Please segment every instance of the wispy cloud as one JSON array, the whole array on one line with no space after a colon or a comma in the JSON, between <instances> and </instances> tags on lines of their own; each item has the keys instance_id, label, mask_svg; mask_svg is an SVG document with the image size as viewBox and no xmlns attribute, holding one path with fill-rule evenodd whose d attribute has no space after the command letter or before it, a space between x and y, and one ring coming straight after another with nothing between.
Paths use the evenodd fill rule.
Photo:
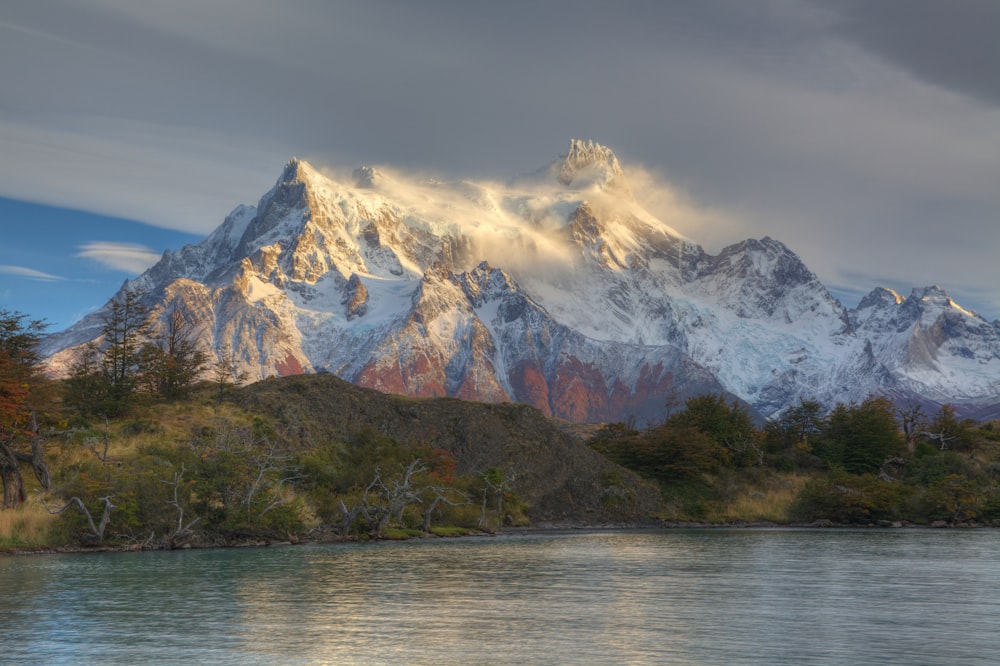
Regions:
<instances>
[{"instance_id":1,"label":"wispy cloud","mask_svg":"<svg viewBox=\"0 0 1000 666\"><path fill-rule=\"evenodd\" d=\"M0 274L13 275L39 281L50 282L61 281L66 278L25 267L9 265L0 265Z\"/></svg>"},{"instance_id":2,"label":"wispy cloud","mask_svg":"<svg viewBox=\"0 0 1000 666\"><path fill-rule=\"evenodd\" d=\"M995 74L1000 44L995 35L1000 3L986 0L769 0L765 2L637 2L624 13L616 3L551 0L545 3L393 3L393 9L363 0L328 3L227 0L185 2L186 12L129 0L0 2L0 74L5 98L18 101L0 114L0 196L119 217L200 235L208 234L237 203L252 203L273 184L282 164L293 154L348 171L363 163L388 164L406 171L435 170L445 178L504 178L554 159L571 136L597 140L615 149L626 170L640 162L672 186L644 188L630 172L633 193L653 214L713 252L747 237L773 236L790 246L820 278L860 294L886 281L907 293L914 283L981 284L986 292L978 307L997 315L1000 195L995 176L1000 170L1000 79ZM874 284L852 279L847 274L876 271L884 275ZM365 48L370 34L381 34L379 49Z\"/></svg>"},{"instance_id":3,"label":"wispy cloud","mask_svg":"<svg viewBox=\"0 0 1000 666\"><path fill-rule=\"evenodd\" d=\"M77 256L90 259L110 268L133 274L141 273L150 267L160 258L160 254L145 246L136 244L99 241L94 241L80 246Z\"/></svg>"}]
</instances>

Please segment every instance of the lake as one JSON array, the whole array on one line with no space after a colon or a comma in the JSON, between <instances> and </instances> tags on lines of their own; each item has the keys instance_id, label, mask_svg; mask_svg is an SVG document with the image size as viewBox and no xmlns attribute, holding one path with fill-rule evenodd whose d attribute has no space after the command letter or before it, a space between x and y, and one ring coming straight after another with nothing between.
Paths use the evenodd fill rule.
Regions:
<instances>
[{"instance_id":1,"label":"lake","mask_svg":"<svg viewBox=\"0 0 1000 666\"><path fill-rule=\"evenodd\" d=\"M948 664L1000 664L1000 530L914 530L705 529L546 533L542 532L474 538L220 550L0 557L0 587L4 600L0 623L0 663L425 664Z\"/></svg>"}]
</instances>

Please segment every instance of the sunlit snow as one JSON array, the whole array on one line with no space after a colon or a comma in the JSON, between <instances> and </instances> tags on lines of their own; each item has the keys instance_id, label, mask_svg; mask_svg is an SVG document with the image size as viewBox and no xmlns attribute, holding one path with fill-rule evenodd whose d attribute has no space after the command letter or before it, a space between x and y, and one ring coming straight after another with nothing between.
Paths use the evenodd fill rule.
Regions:
<instances>
[{"instance_id":1,"label":"sunlit snow","mask_svg":"<svg viewBox=\"0 0 1000 666\"><path fill-rule=\"evenodd\" d=\"M501 322L498 313L508 288L469 302L456 277L485 261L509 275L538 318L583 336L573 349L627 385L650 359L680 354L711 372L727 390L770 414L802 396L827 401L862 399L878 380L935 400L994 400L1000 392L1000 329L957 305L938 287L917 290L907 299L887 290L876 290L858 310L848 314L788 248L769 238L733 245L715 257L640 206L615 155L601 145L573 140L569 156L535 172L506 182L443 181L382 167L359 168L350 179L328 177L303 161L292 160L277 184L255 207L241 205L205 242L168 255L135 284L183 278L202 283L220 304L242 274L242 299L261 310L260 330L244 333L243 345L282 345L305 366L351 376L374 354L431 347L456 367L465 367L468 342L478 319L492 338L497 384L511 394L509 375L515 357L531 351L513 348L529 322ZM84 322L48 343L53 351L84 342L95 326ZM421 280L436 270L444 270L433 284ZM411 317L421 297L426 301L417 320ZM541 330L531 329L531 340L540 340ZM404 339L418 330L421 340ZM246 359L263 358L261 349ZM231 316L219 309L212 316Z\"/></svg>"}]
</instances>

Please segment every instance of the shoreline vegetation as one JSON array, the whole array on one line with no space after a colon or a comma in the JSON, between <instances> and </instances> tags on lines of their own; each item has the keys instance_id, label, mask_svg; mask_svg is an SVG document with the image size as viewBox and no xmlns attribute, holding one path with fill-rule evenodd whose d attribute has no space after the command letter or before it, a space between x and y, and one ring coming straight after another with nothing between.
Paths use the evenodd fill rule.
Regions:
<instances>
[{"instance_id":1,"label":"shoreline vegetation","mask_svg":"<svg viewBox=\"0 0 1000 666\"><path fill-rule=\"evenodd\" d=\"M134 551L479 535L558 529L659 528L963 528L1000 526L1000 422L963 421L952 406L898 405L881 396L828 408L804 399L764 425L755 422L745 406L716 394L664 405L664 421L642 428L626 423L586 425L557 422L528 405L475 403L446 398L416 399L359 388L328 374L273 378L246 385L225 363L211 370L188 336L190 323L174 319L166 331L150 331L137 300L126 299L110 308L103 347L86 349L65 380L45 378L36 351L45 324L0 309L0 471L5 499L0 514L0 553Z\"/></svg>"},{"instance_id":2,"label":"shoreline vegetation","mask_svg":"<svg viewBox=\"0 0 1000 666\"><path fill-rule=\"evenodd\" d=\"M499 532L487 532L472 530L450 530L446 528L440 533L404 533L386 535L377 539L342 538L287 540L270 540L262 538L253 538L226 544L210 543L169 548L159 545L145 547L141 544L115 544L87 545L75 543L24 548L8 547L0 548L0 557L14 557L44 555L133 553L225 549L287 547L330 544L356 544L421 540L514 537L529 535L647 531L700 530L842 530L865 531L904 530L976 530L1000 528L1000 519L986 523L952 523L937 521L933 524L918 524L905 521L882 521L870 524L835 523L822 519L808 523L794 523L782 524L765 521L749 521L738 520L722 523L711 523L691 521L667 521L659 523L608 525L546 525L509 528Z\"/></svg>"}]
</instances>

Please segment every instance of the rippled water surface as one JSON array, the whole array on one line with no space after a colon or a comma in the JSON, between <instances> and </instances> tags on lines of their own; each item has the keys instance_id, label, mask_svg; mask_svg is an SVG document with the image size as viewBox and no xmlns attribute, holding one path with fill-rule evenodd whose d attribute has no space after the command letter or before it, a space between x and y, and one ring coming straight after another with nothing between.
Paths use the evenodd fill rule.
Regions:
<instances>
[{"instance_id":1,"label":"rippled water surface","mask_svg":"<svg viewBox=\"0 0 1000 666\"><path fill-rule=\"evenodd\" d=\"M1000 655L1000 531L913 530L858 531L777 529L559 533L356 545L322 545L203 551L0 558L0 587L5 605L0 617L0 663L262 663L523 664L527 663L826 664L998 664Z\"/></svg>"}]
</instances>

